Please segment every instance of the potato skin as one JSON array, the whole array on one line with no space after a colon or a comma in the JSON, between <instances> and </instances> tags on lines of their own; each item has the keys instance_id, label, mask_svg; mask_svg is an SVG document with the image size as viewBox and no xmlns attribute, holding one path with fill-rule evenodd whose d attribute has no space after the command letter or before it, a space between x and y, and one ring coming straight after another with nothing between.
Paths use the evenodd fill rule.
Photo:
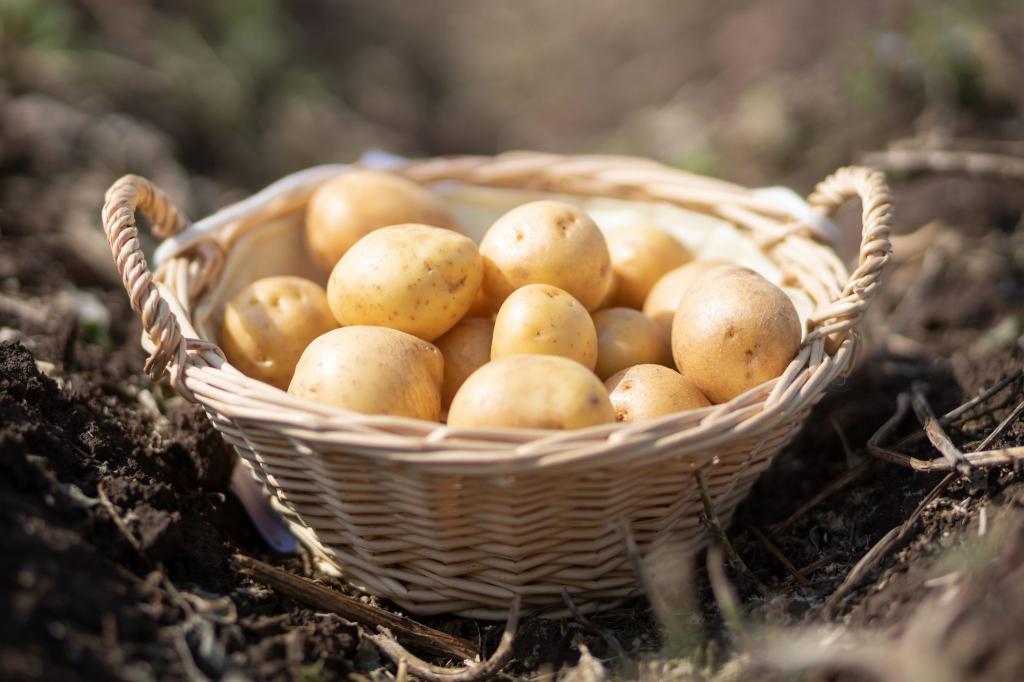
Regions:
<instances>
[{"instance_id":1,"label":"potato skin","mask_svg":"<svg viewBox=\"0 0 1024 682\"><path fill-rule=\"evenodd\" d=\"M304 278L283 276L265 278L255 281L235 295L225 308L220 338L220 345L230 363L246 375L282 389L287 388L299 358L306 346L315 338L338 326L329 308L325 291L317 284Z\"/></svg>"},{"instance_id":2,"label":"potato skin","mask_svg":"<svg viewBox=\"0 0 1024 682\"><path fill-rule=\"evenodd\" d=\"M485 365L471 375L456 394L449 410L448 425L452 427L503 427L545 429L575 429L614 421L615 415L604 387L594 374L576 362L558 356L540 355L517 355L499 359Z\"/></svg>"},{"instance_id":3,"label":"potato skin","mask_svg":"<svg viewBox=\"0 0 1024 682\"><path fill-rule=\"evenodd\" d=\"M691 380L671 368L652 364L641 364L621 370L606 380L605 385L618 421L631 422L706 407L711 404Z\"/></svg>"},{"instance_id":4,"label":"potato skin","mask_svg":"<svg viewBox=\"0 0 1024 682\"><path fill-rule=\"evenodd\" d=\"M337 320L343 325L367 325L394 328L431 341L442 335L462 319L474 301L482 279L482 263L476 244L468 237L445 229L422 225L401 225L382 228L364 237L345 254L334 269L328 283L328 301Z\"/></svg>"},{"instance_id":5,"label":"potato skin","mask_svg":"<svg viewBox=\"0 0 1024 682\"><path fill-rule=\"evenodd\" d=\"M666 340L670 338L673 318L679 303L689 286L704 274L718 267L731 265L728 261L710 259L695 261L685 264L666 273L654 284L642 307L643 313L656 322L663 330Z\"/></svg>"},{"instance_id":6,"label":"potato skin","mask_svg":"<svg viewBox=\"0 0 1024 682\"><path fill-rule=\"evenodd\" d=\"M442 407L447 410L455 394L467 378L480 367L490 361L494 322L485 318L465 318L448 332L436 340L435 344L444 356L444 378L442 390Z\"/></svg>"},{"instance_id":7,"label":"potato skin","mask_svg":"<svg viewBox=\"0 0 1024 682\"><path fill-rule=\"evenodd\" d=\"M597 363L597 335L593 321L583 305L568 293L554 286L543 284L531 284L518 289L507 298L496 315L491 351L491 360L518 354L552 355L565 357L576 361L592 371Z\"/></svg>"},{"instance_id":8,"label":"potato skin","mask_svg":"<svg viewBox=\"0 0 1024 682\"><path fill-rule=\"evenodd\" d=\"M596 330L598 351L595 372L603 381L620 370L636 365L647 364L671 364L670 348L660 327L642 313L631 308L617 307L598 311L593 316L593 322Z\"/></svg>"},{"instance_id":9,"label":"potato skin","mask_svg":"<svg viewBox=\"0 0 1024 682\"><path fill-rule=\"evenodd\" d=\"M662 275L693 260L693 255L685 246L672 236L656 226L647 224L639 224L616 229L606 236L615 282L613 293L608 302L608 307L626 307L638 310L642 308L649 292Z\"/></svg>"},{"instance_id":10,"label":"potato skin","mask_svg":"<svg viewBox=\"0 0 1024 682\"><path fill-rule=\"evenodd\" d=\"M335 406L362 413L409 417L437 421L440 417L444 358L436 347L416 337L394 329L368 326L351 326L333 330L315 339L302 354L288 390L289 394L310 401Z\"/></svg>"},{"instance_id":11,"label":"potato skin","mask_svg":"<svg viewBox=\"0 0 1024 682\"><path fill-rule=\"evenodd\" d=\"M513 291L528 284L538 283L549 284L567 291L589 310L596 310L612 283L612 270L605 238L589 216L580 209L561 202L546 200L523 204L506 213L493 224L482 240L480 250L484 260L484 289L493 309L497 309Z\"/></svg>"},{"instance_id":12,"label":"potato skin","mask_svg":"<svg viewBox=\"0 0 1024 682\"><path fill-rule=\"evenodd\" d=\"M361 238L375 229L396 224L417 223L458 230L457 221L442 200L425 188L416 183L394 174L369 170L355 170L327 181L314 192L307 206L305 228L307 249L314 262L326 273L330 273L340 258Z\"/></svg>"},{"instance_id":13,"label":"potato skin","mask_svg":"<svg viewBox=\"0 0 1024 682\"><path fill-rule=\"evenodd\" d=\"M672 349L676 366L714 403L725 402L781 374L795 357L801 342L801 324L795 306L783 291L760 275L746 268L732 267L708 273L690 286L675 315L672 331Z\"/></svg>"}]
</instances>

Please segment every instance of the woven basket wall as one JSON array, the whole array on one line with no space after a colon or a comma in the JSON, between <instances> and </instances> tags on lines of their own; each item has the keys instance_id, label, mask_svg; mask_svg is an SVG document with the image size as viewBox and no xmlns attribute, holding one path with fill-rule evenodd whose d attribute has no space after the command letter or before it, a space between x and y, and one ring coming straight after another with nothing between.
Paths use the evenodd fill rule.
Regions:
<instances>
[{"instance_id":1,"label":"woven basket wall","mask_svg":"<svg viewBox=\"0 0 1024 682\"><path fill-rule=\"evenodd\" d=\"M215 344L222 303L247 282L264 275L313 273L302 247L302 221L307 200L317 185L349 167L320 167L290 176L252 197L191 226L160 191L139 176L124 176L109 189L102 217L116 262L144 329L143 344L151 354L145 369L155 380L165 374L179 394L199 404L284 511L293 531L319 555L338 567L349 583L419 614L451 612L482 618L504 618L513 595L520 595L524 608L560 615L565 590L585 610L595 610L640 591L623 538L630 534L643 555L662 545L668 551L694 553L706 543L698 477L704 480L717 516L725 523L778 450L792 438L828 385L851 368L859 343L857 326L889 258L890 197L881 173L858 167L843 168L818 185L801 211L761 192L678 171L650 161L621 157L568 157L523 152L491 157L455 157L401 163L390 170L435 188L473 223L540 191L575 198L610 222L643 218L665 224L688 223L690 241L703 230L726 230L734 241L725 247L787 289L807 323L802 349L782 376L727 403L641 423L607 425L569 432L449 429L445 425L409 419L364 415L302 402L231 368ZM821 232L822 219L852 197L862 200L863 233L858 267L850 275ZM151 276L137 239L136 210L148 218L156 235L164 238L159 269Z\"/></svg>"}]
</instances>

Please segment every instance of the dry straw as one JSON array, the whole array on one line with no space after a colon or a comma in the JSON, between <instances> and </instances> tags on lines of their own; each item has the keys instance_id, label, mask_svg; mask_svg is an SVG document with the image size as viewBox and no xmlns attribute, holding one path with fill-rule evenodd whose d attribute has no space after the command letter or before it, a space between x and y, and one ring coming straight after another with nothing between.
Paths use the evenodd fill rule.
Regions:
<instances>
[{"instance_id":1,"label":"dry straw","mask_svg":"<svg viewBox=\"0 0 1024 682\"><path fill-rule=\"evenodd\" d=\"M593 611L640 590L622 534L625 528L643 554L659 547L694 553L707 542L696 472L701 471L717 515L725 522L832 381L850 371L859 343L857 325L876 290L890 254L891 199L882 174L865 168L844 167L818 185L807 203L827 216L852 197L861 199L863 231L858 267L851 275L816 229L791 217L778 203L745 188L633 158L512 153L492 157L440 158L399 164L393 171L425 185L449 180L473 186L513 188L671 204L721 218L737 226L781 271L787 284L805 291L813 306L803 347L783 375L725 404L640 423L607 425L571 432L448 429L445 425L403 418L363 415L301 402L230 367L215 344L197 334L193 313L216 293L228 256L245 236L287 216L298 223L312 189L339 169L322 168L299 174L211 217L177 241L176 251L151 276L139 243L135 211L147 217L157 237L171 237L189 224L153 184L135 175L121 178L107 192L102 221L133 307L142 318L149 376L156 379L166 374L179 394L202 405L213 423L284 510L294 531L353 584L419 614L453 612L481 618L503 618L517 594L525 607L558 615L565 591L583 611Z\"/></svg>"}]
</instances>

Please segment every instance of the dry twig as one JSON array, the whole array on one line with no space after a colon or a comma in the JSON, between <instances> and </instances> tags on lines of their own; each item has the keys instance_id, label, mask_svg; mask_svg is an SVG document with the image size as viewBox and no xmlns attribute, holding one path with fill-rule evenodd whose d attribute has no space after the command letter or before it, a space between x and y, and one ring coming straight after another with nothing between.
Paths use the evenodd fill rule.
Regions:
<instances>
[{"instance_id":1,"label":"dry twig","mask_svg":"<svg viewBox=\"0 0 1024 682\"><path fill-rule=\"evenodd\" d=\"M788 571L799 584L804 585L810 583L775 544L759 529L755 526L749 524L747 528L769 553L782 564L784 568Z\"/></svg>"},{"instance_id":2,"label":"dry twig","mask_svg":"<svg viewBox=\"0 0 1024 682\"><path fill-rule=\"evenodd\" d=\"M629 659L624 648L616 636L608 629L599 626L582 613L571 597L567 589L563 589L562 596L567 607L579 623L592 632L603 638L619 660L620 665L626 665Z\"/></svg>"},{"instance_id":3,"label":"dry twig","mask_svg":"<svg viewBox=\"0 0 1024 682\"><path fill-rule=\"evenodd\" d=\"M480 663L467 667L453 669L433 665L416 657L403 648L391 635L387 628L378 626L379 634L373 634L364 630L362 634L375 644L393 662L399 667L404 663L410 673L428 682L476 682L494 677L511 659L520 610L520 597L516 594L511 605L505 630L498 647L490 658Z\"/></svg>"},{"instance_id":4,"label":"dry twig","mask_svg":"<svg viewBox=\"0 0 1024 682\"><path fill-rule=\"evenodd\" d=\"M426 626L407 618L370 605L351 597L242 554L236 554L233 558L240 569L284 595L309 607L335 613L367 627L388 629L395 632L412 646L421 651L458 660L477 660L480 654L472 643L444 632Z\"/></svg>"},{"instance_id":5,"label":"dry twig","mask_svg":"<svg viewBox=\"0 0 1024 682\"><path fill-rule=\"evenodd\" d=\"M749 573L727 536L714 508L702 469L697 469L694 474L697 481L703 508L705 524L709 531L716 537L726 553L731 564Z\"/></svg>"},{"instance_id":6,"label":"dry twig","mask_svg":"<svg viewBox=\"0 0 1024 682\"><path fill-rule=\"evenodd\" d=\"M842 583L827 599L821 610L821 615L828 615L845 595L860 583L863 578L874 569L881 560L896 546L907 537L928 505L941 494L955 478L956 474L952 472L941 480L918 505L908 519L900 526L894 527L873 546L857 563L850 571Z\"/></svg>"}]
</instances>

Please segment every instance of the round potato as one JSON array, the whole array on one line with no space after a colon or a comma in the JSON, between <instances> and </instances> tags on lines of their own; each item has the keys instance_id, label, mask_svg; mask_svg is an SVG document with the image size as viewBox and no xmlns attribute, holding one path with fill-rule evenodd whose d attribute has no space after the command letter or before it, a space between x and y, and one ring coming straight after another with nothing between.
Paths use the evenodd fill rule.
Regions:
<instances>
[{"instance_id":1,"label":"round potato","mask_svg":"<svg viewBox=\"0 0 1024 682\"><path fill-rule=\"evenodd\" d=\"M660 365L641 364L620 371L604 382L618 421L631 422L706 407L711 404L691 380L672 369Z\"/></svg>"},{"instance_id":2,"label":"round potato","mask_svg":"<svg viewBox=\"0 0 1024 682\"><path fill-rule=\"evenodd\" d=\"M541 283L556 286L566 291L578 300L589 310L595 310L612 284L612 273L607 246L603 235L588 215L578 208L561 202L545 200L524 204L506 213L491 226L481 243L480 250L484 260L484 289L493 309L497 309L513 291L528 284Z\"/></svg>"},{"instance_id":3,"label":"round potato","mask_svg":"<svg viewBox=\"0 0 1024 682\"><path fill-rule=\"evenodd\" d=\"M326 293L320 286L304 278L281 276L257 280L242 290L229 301L225 307L219 343L228 361L246 375L286 390L302 351L313 339L338 326L328 305Z\"/></svg>"},{"instance_id":4,"label":"round potato","mask_svg":"<svg viewBox=\"0 0 1024 682\"><path fill-rule=\"evenodd\" d=\"M428 190L414 182L393 174L369 170L355 170L324 182L313 194L307 206L305 228L307 249L314 262L326 273L330 272L341 257L361 238L372 231L385 226L410 223L424 224L458 230L457 221L445 204Z\"/></svg>"},{"instance_id":5,"label":"round potato","mask_svg":"<svg viewBox=\"0 0 1024 682\"><path fill-rule=\"evenodd\" d=\"M578 363L561 357L544 355L518 355L499 359L485 365L471 375L456 394L449 410L447 425L454 427L509 427L543 429L574 429L614 421L615 415L604 387L596 376Z\"/></svg>"},{"instance_id":6,"label":"round potato","mask_svg":"<svg viewBox=\"0 0 1024 682\"><path fill-rule=\"evenodd\" d=\"M490 361L494 321L483 318L466 318L434 342L444 357L444 378L442 390L442 407L447 410L455 394L467 378L480 367Z\"/></svg>"},{"instance_id":7,"label":"round potato","mask_svg":"<svg viewBox=\"0 0 1024 682\"><path fill-rule=\"evenodd\" d=\"M640 312L630 308L618 307L601 310L593 314L593 322L596 330L598 351L595 372L603 381L620 370L636 365L647 364L669 364L671 360L670 349L661 329L657 324Z\"/></svg>"},{"instance_id":8,"label":"round potato","mask_svg":"<svg viewBox=\"0 0 1024 682\"><path fill-rule=\"evenodd\" d=\"M625 307L641 309L651 289L664 274L692 260L694 256L682 243L660 228L645 223L616 229L606 237L615 279L614 292L609 301L609 307Z\"/></svg>"},{"instance_id":9,"label":"round potato","mask_svg":"<svg viewBox=\"0 0 1024 682\"><path fill-rule=\"evenodd\" d=\"M689 286L701 275L715 268L731 264L726 261L720 260L701 260L691 262L674 269L663 275L654 285L648 294L642 309L644 314L656 322L663 330L666 340L670 338L673 318L680 301Z\"/></svg>"},{"instance_id":10,"label":"round potato","mask_svg":"<svg viewBox=\"0 0 1024 682\"><path fill-rule=\"evenodd\" d=\"M597 363L597 336L593 320L580 302L563 290L547 284L531 284L516 290L505 301L496 315L490 358L495 359L520 354L555 355L575 360L592 371Z\"/></svg>"},{"instance_id":11,"label":"round potato","mask_svg":"<svg viewBox=\"0 0 1024 682\"><path fill-rule=\"evenodd\" d=\"M468 237L445 229L422 225L399 225L379 229L363 238L345 254L335 267L328 282L328 301L338 322L343 325L373 325L397 329L431 341L448 331L465 315L474 301L482 279L482 263L476 244Z\"/></svg>"},{"instance_id":12,"label":"round potato","mask_svg":"<svg viewBox=\"0 0 1024 682\"><path fill-rule=\"evenodd\" d=\"M437 421L440 417L444 358L436 347L414 336L389 328L362 326L351 326L333 330L315 339L302 354L287 392L297 397L362 413L409 417Z\"/></svg>"},{"instance_id":13,"label":"round potato","mask_svg":"<svg viewBox=\"0 0 1024 682\"><path fill-rule=\"evenodd\" d=\"M753 271L745 268L731 267L708 273L690 286L675 314L672 330L672 349L676 366L714 403L725 402L781 374L796 355L801 341L801 323L793 303L781 289Z\"/></svg>"}]
</instances>

